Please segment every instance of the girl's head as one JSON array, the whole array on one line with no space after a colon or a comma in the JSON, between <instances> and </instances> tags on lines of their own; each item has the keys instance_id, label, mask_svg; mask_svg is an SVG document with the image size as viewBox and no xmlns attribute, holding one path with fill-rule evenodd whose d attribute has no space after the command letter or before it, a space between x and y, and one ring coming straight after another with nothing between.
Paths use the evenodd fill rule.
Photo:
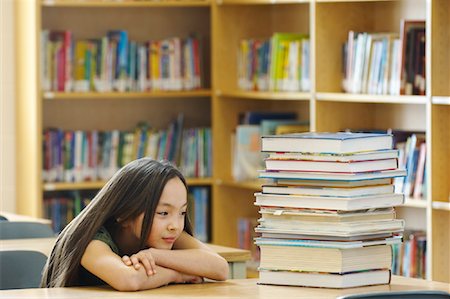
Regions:
<instances>
[{"instance_id":1,"label":"girl's head","mask_svg":"<svg viewBox=\"0 0 450 299\"><path fill-rule=\"evenodd\" d=\"M187 198L187 186L184 178L180 171L168 162L159 162L146 157L129 163L119 170L98 193L88 206L73 220L66 227L60 234L44 271L41 286L48 287L59 287L77 285L81 258L87 246L101 226L113 230L119 228L129 229L135 237L138 250L151 246L165 248L171 248L174 240L183 230L192 235L192 230L189 220L185 215Z\"/></svg>"},{"instance_id":2,"label":"girl's head","mask_svg":"<svg viewBox=\"0 0 450 299\"><path fill-rule=\"evenodd\" d=\"M151 221L151 226L149 234L145 233L145 228L148 227L145 217L145 212L143 212L136 218L125 221L120 221L121 233L127 235L127 239L136 240L132 243L137 244L141 237L147 236L144 246L161 249L171 249L174 243L185 228L185 219L187 207L187 192L185 184L177 176L168 180L163 189L154 213L150 212L153 218Z\"/></svg>"},{"instance_id":3,"label":"girl's head","mask_svg":"<svg viewBox=\"0 0 450 299\"><path fill-rule=\"evenodd\" d=\"M103 221L108 228L118 224L131 229L140 240L140 249L150 246L158 246L151 243L149 239L154 224L161 225L161 220L168 218L177 212L179 216L178 220L183 220L182 227L173 227L174 223L170 223L170 229L192 233L190 222L185 217L187 205L187 188L185 179L179 170L167 162L159 162L146 157L129 163L120 169L90 204L102 206L97 212L102 214L107 213L108 217Z\"/></svg>"}]
</instances>

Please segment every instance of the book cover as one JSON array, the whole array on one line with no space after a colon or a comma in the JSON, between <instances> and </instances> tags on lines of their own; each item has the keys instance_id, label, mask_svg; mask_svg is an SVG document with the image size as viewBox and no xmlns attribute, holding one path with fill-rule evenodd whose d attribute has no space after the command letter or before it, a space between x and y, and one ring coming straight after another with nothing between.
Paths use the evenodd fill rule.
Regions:
<instances>
[{"instance_id":1,"label":"book cover","mask_svg":"<svg viewBox=\"0 0 450 299\"><path fill-rule=\"evenodd\" d=\"M392 135L390 134L340 132L336 133L326 133L309 132L305 133L279 135L262 136L262 151L269 152L296 152L319 153L333 153L338 154L392 149Z\"/></svg>"}]
</instances>

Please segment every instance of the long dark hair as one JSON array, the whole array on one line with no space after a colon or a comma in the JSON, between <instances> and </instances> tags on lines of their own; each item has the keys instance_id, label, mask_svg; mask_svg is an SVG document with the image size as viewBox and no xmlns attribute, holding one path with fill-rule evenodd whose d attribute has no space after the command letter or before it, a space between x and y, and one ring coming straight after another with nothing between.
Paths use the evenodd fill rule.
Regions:
<instances>
[{"instance_id":1,"label":"long dark hair","mask_svg":"<svg viewBox=\"0 0 450 299\"><path fill-rule=\"evenodd\" d=\"M149 158L141 158L126 165L117 172L98 193L87 207L74 219L69 223L59 235L55 245L44 269L41 287L57 287L74 286L78 284L81 258L88 244L99 229L103 226L112 227L117 223L117 219L124 221L135 218L144 213L140 243L141 250L146 247L145 242L150 232L156 208L165 185L172 178L178 177L187 188L186 182L180 171L167 161L159 162ZM192 229L188 217L186 217L184 230L192 236Z\"/></svg>"}]
</instances>

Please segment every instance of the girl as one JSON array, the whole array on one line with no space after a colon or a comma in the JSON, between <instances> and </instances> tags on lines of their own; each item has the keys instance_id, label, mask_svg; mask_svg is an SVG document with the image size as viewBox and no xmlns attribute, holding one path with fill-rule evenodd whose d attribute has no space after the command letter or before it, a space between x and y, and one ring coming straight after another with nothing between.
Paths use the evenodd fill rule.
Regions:
<instances>
[{"instance_id":1,"label":"girl","mask_svg":"<svg viewBox=\"0 0 450 299\"><path fill-rule=\"evenodd\" d=\"M142 158L129 163L117 172L99 192L92 201L60 234L44 269L41 287L63 287L67 286L108 284L119 291L131 291L149 289L172 283L201 283L204 277L215 280L225 280L228 275L228 265L225 260L192 236L192 228L186 215L187 205L187 187L185 179L177 169L167 162L158 162L149 158Z\"/></svg>"}]
</instances>

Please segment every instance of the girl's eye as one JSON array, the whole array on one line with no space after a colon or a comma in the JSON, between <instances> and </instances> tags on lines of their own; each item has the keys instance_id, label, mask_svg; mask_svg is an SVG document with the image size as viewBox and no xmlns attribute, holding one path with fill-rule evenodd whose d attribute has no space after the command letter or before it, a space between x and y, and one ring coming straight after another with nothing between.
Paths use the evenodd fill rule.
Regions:
<instances>
[{"instance_id":1,"label":"girl's eye","mask_svg":"<svg viewBox=\"0 0 450 299\"><path fill-rule=\"evenodd\" d=\"M185 211L180 213L183 215L184 216L188 213Z\"/></svg>"},{"instance_id":2,"label":"girl's eye","mask_svg":"<svg viewBox=\"0 0 450 299\"><path fill-rule=\"evenodd\" d=\"M168 215L168 212L157 212L158 216L159 215L165 216Z\"/></svg>"}]
</instances>

